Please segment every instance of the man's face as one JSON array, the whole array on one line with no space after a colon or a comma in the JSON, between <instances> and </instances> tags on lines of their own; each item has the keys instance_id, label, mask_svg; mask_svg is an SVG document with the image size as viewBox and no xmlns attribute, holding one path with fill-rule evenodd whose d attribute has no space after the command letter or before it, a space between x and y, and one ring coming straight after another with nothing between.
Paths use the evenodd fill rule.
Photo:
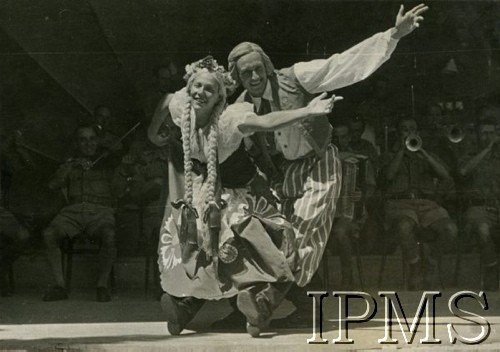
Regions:
<instances>
[{"instance_id":1,"label":"man's face","mask_svg":"<svg viewBox=\"0 0 500 352\"><path fill-rule=\"evenodd\" d=\"M111 117L111 112L108 108L104 107L99 107L95 113L95 120L100 129L105 130L106 130L109 125Z\"/></svg>"},{"instance_id":2,"label":"man's face","mask_svg":"<svg viewBox=\"0 0 500 352\"><path fill-rule=\"evenodd\" d=\"M351 135L351 141L354 143L358 143L361 139L361 137L364 131L364 126L363 122L359 121L353 121L355 122L351 122L349 130Z\"/></svg>"},{"instance_id":3,"label":"man's face","mask_svg":"<svg viewBox=\"0 0 500 352\"><path fill-rule=\"evenodd\" d=\"M251 96L256 97L262 97L266 87L267 83L267 76L265 66L260 53L252 52L240 58L237 63L237 66L239 77L244 88L249 92Z\"/></svg>"},{"instance_id":4,"label":"man's face","mask_svg":"<svg viewBox=\"0 0 500 352\"><path fill-rule=\"evenodd\" d=\"M439 106L435 105L432 105L428 107L428 113L429 117L434 118L438 118L442 116L442 112Z\"/></svg>"},{"instance_id":5,"label":"man's face","mask_svg":"<svg viewBox=\"0 0 500 352\"><path fill-rule=\"evenodd\" d=\"M496 129L494 125L480 125L478 131L478 136L480 145L484 148L488 146L497 135L496 133Z\"/></svg>"},{"instance_id":6,"label":"man's face","mask_svg":"<svg viewBox=\"0 0 500 352\"><path fill-rule=\"evenodd\" d=\"M158 81L159 87L161 92L166 93L171 91L172 87L173 74L172 73L170 69L166 67L163 67L158 70Z\"/></svg>"},{"instance_id":7,"label":"man's face","mask_svg":"<svg viewBox=\"0 0 500 352\"><path fill-rule=\"evenodd\" d=\"M334 144L338 147L340 151L345 151L349 150L349 144L351 139L350 137L349 130L347 126L340 126L333 129L333 138Z\"/></svg>"},{"instance_id":8,"label":"man's face","mask_svg":"<svg viewBox=\"0 0 500 352\"><path fill-rule=\"evenodd\" d=\"M77 141L79 150L82 155L88 157L93 156L97 153L98 141L97 136L94 129L85 127L78 130L77 137Z\"/></svg>"},{"instance_id":9,"label":"man's face","mask_svg":"<svg viewBox=\"0 0 500 352\"><path fill-rule=\"evenodd\" d=\"M400 123L399 128L399 134L401 138L405 138L409 136L408 135L417 133L417 125L415 121L413 120L405 120Z\"/></svg>"},{"instance_id":10,"label":"man's face","mask_svg":"<svg viewBox=\"0 0 500 352\"><path fill-rule=\"evenodd\" d=\"M495 121L497 124L500 120L500 109L493 107L489 106L484 108L483 108L480 114L479 119L480 121L486 119Z\"/></svg>"}]
</instances>

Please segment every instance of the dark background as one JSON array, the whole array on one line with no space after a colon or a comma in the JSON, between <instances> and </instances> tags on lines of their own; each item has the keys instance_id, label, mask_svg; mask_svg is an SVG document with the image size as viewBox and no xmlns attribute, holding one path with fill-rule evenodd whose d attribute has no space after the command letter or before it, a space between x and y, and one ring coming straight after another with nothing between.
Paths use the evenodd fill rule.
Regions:
<instances>
[{"instance_id":1,"label":"dark background","mask_svg":"<svg viewBox=\"0 0 500 352\"><path fill-rule=\"evenodd\" d=\"M278 69L298 61L319 58L344 50L377 32L383 31L394 25L400 1L260 1L113 0L0 0L0 126L5 137L20 129L28 144L61 160L67 157L73 148L72 133L78 123L87 120L96 105L102 104L110 107L114 115L113 129L120 135L137 121L144 118L145 103L156 91L154 69L172 59L182 72L185 64L210 54L226 66L228 53L234 45L245 40L257 42L267 51ZM419 111L430 101L462 100L466 102L466 112L472 114L479 101L495 99L500 83L500 3L496 1L427 1L430 8L420 29L401 41L392 57L374 76L363 82L339 92L346 99L335 108L337 116L350 116L358 104L370 97L372 82L383 75L389 82L390 103L402 114L412 112L410 85L414 86L415 110ZM42 158L38 184L43 187L44 175L55 170L58 164ZM404 2L407 10L419 3ZM454 66L443 72L452 58Z\"/></svg>"}]
</instances>

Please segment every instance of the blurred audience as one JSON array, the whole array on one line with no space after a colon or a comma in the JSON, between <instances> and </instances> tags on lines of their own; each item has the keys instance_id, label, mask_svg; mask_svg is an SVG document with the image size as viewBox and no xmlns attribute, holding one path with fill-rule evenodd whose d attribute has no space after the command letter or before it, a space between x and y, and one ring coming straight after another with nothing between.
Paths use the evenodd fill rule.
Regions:
<instances>
[{"instance_id":1,"label":"blurred audience","mask_svg":"<svg viewBox=\"0 0 500 352\"><path fill-rule=\"evenodd\" d=\"M59 189L64 193L68 203L56 216L44 231L43 235L50 269L55 281L55 286L50 287L43 297L43 301L55 301L69 298L61 265L61 253L60 248L64 240L72 240L78 236L87 236L92 239L98 240L100 245L100 271L97 283L96 300L100 302L110 301L111 297L108 286L109 278L116 256L116 237L114 211L116 197L121 196L126 186L126 180L119 173L115 172L116 163L109 158L94 162L99 150L98 134L93 126L79 126L76 131L75 136L79 152L75 157L62 164L48 184L51 189Z\"/></svg>"},{"instance_id":2,"label":"blurred audience","mask_svg":"<svg viewBox=\"0 0 500 352\"><path fill-rule=\"evenodd\" d=\"M145 138L146 131L142 129L137 132L145 136L137 140L132 145L129 152L122 158L122 162L118 169L120 174L128 180L127 187L124 195L122 199L124 203L132 203L139 207L141 211L143 229L141 229L143 237L142 241L150 247L146 250L156 250L150 246L156 247L159 232L159 228L163 215L163 211L167 197L168 153L168 149L158 147Z\"/></svg>"},{"instance_id":3,"label":"blurred audience","mask_svg":"<svg viewBox=\"0 0 500 352\"><path fill-rule=\"evenodd\" d=\"M119 140L119 136L112 131L112 114L110 108L100 105L95 107L94 112L94 124L97 133L99 145L102 148L111 152L117 152L123 150L123 144Z\"/></svg>"},{"instance_id":4,"label":"blurred audience","mask_svg":"<svg viewBox=\"0 0 500 352\"><path fill-rule=\"evenodd\" d=\"M465 230L468 236L472 237L476 240L480 250L482 269L482 289L497 291L499 284L498 260L496 248L499 239L498 232L500 221L500 148L498 144L499 138L495 120L484 118L477 123L477 136L478 148L462 158L460 163L459 174L465 178L464 196L465 214Z\"/></svg>"},{"instance_id":5,"label":"blurred audience","mask_svg":"<svg viewBox=\"0 0 500 352\"><path fill-rule=\"evenodd\" d=\"M337 245L341 267L341 283L342 289L348 290L353 288L352 254L354 254L353 245L359 254L359 246L360 232L367 218L367 212L366 205L373 196L376 188L375 179L375 169L372 162L376 155L373 147L370 143L360 139L362 128L358 121L344 122L340 121L334 126L333 135L333 143L338 147L343 171L341 194L338 203L334 222L329 242L329 247L332 251ZM355 132L351 133L349 126L354 126Z\"/></svg>"},{"instance_id":6,"label":"blurred audience","mask_svg":"<svg viewBox=\"0 0 500 352\"><path fill-rule=\"evenodd\" d=\"M445 209L435 202L436 185L439 179L451 179L449 169L435 154L426 151L425 146L421 144L416 121L411 118L402 118L398 124L399 140L384 157L381 174L384 184L384 193L385 199L384 214L389 236L395 236L402 248L404 258L409 268L408 283L408 288L417 290L431 286L436 267L436 259L441 253L451 250L457 233L457 228ZM426 242L430 244L432 253L424 259L418 242Z\"/></svg>"}]
</instances>

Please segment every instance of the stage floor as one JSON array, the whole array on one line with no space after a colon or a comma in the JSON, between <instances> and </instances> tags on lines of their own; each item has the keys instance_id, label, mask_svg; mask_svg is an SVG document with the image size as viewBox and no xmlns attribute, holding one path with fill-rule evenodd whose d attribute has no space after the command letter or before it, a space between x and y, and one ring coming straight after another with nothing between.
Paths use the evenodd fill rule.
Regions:
<instances>
[{"instance_id":1,"label":"stage floor","mask_svg":"<svg viewBox=\"0 0 500 352\"><path fill-rule=\"evenodd\" d=\"M475 324L454 317L448 310L448 299L456 291L447 291L436 299L436 337L442 340L441 345L419 345L419 340L425 336L425 318L421 322L416 336L411 345L405 343L397 323L393 328L393 337L400 340L398 345L381 345L376 341L384 336L384 309L382 297L377 298L377 314L370 322L350 325L349 337L355 340L353 345L332 345L331 340L338 336L337 298L329 296L324 303L324 338L329 339L329 345L307 345L306 340L312 336L312 321L309 328L270 331L263 334L261 338L252 338L241 329L233 332L213 332L208 328L211 322L231 312L227 302L211 302L205 305L188 329L181 336L169 337L158 301L151 294L147 296L138 291L121 292L115 295L113 301L108 303L93 302L95 291L80 289L72 293L69 301L43 303L38 294L21 292L12 297L0 298L0 350L48 350L61 351L92 350L147 351L151 350L172 351L258 351L265 350L288 351L316 351L346 349L360 349L365 350L395 348L412 349L419 348L489 349L500 350L500 294L487 292L489 310L483 311L478 302L463 300L461 307L486 318L491 325L491 333L485 342L472 346L462 344L450 345L446 324L456 322L458 331L464 336L473 337L479 334L480 328ZM410 326L421 296L420 292L398 292ZM350 315L362 314L366 308L364 302L356 299L349 305ZM286 316L294 308L286 301L277 312L276 317Z\"/></svg>"}]
</instances>

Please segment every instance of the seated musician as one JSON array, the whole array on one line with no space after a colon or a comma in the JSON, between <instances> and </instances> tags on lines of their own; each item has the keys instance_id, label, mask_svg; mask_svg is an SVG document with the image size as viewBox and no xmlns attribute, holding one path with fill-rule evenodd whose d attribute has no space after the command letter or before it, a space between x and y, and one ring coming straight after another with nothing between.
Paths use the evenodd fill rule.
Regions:
<instances>
[{"instance_id":1,"label":"seated musician","mask_svg":"<svg viewBox=\"0 0 500 352\"><path fill-rule=\"evenodd\" d=\"M19 221L18 216L13 214L8 200L11 186L14 176L25 170L31 168L26 164L29 164L29 156L23 150L17 149L13 138L2 131L0 138L0 162L1 166L0 187L0 296L10 296L12 292L8 278L9 268L24 250L30 237L27 228Z\"/></svg>"},{"instance_id":2,"label":"seated musician","mask_svg":"<svg viewBox=\"0 0 500 352\"><path fill-rule=\"evenodd\" d=\"M348 290L353 288L352 256L353 252L352 247L352 239L359 239L359 233L366 219L367 212L364 205L366 200L374 195L375 187L375 172L371 158L367 155L355 151L352 146L352 136L347 122L338 122L335 126L333 132L333 142L338 147L340 157L342 164L342 171L343 175L341 193L333 226L329 243L330 250L334 249L332 244L336 242L339 247L342 280L341 283L342 289ZM366 142L372 147L370 143Z\"/></svg>"},{"instance_id":3,"label":"seated musician","mask_svg":"<svg viewBox=\"0 0 500 352\"><path fill-rule=\"evenodd\" d=\"M22 251L23 246L29 237L29 233L27 229L19 223L15 216L4 207L0 206L0 292L1 296L10 296L12 293L12 287L10 287L8 277L8 269L17 258Z\"/></svg>"},{"instance_id":4,"label":"seated musician","mask_svg":"<svg viewBox=\"0 0 500 352\"><path fill-rule=\"evenodd\" d=\"M374 145L365 139L361 138L365 130L365 123L362 119L358 118L354 118L349 121L349 130L350 140L349 144L351 151L358 154L367 156L376 171L378 167L378 153Z\"/></svg>"},{"instance_id":5,"label":"seated musician","mask_svg":"<svg viewBox=\"0 0 500 352\"><path fill-rule=\"evenodd\" d=\"M42 299L46 301L51 301L67 299L68 295L61 267L61 257L60 246L62 241L67 238L72 239L79 235L83 234L99 240L101 247L99 267L100 271L97 285L96 300L100 302L110 301L111 297L108 288L108 282L112 267L116 257L114 205L116 196L125 188L126 180L115 173L112 163L109 159L100 159L98 163L92 164L98 157L98 137L94 127L90 126L80 126L76 131L76 139L78 146L78 155L61 165L49 183L49 187L54 190L59 189L66 191L68 204L60 211L45 230L43 234L49 265L55 281L55 286L50 287Z\"/></svg>"},{"instance_id":6,"label":"seated musician","mask_svg":"<svg viewBox=\"0 0 500 352\"><path fill-rule=\"evenodd\" d=\"M385 156L381 173L384 184L386 200L384 210L386 226L397 237L402 248L404 258L409 267L408 284L409 289L421 289L425 279L431 281L424 284L432 284L432 275L435 268L434 262L426 261L427 266L423 265L418 243L420 239L429 242L433 253L427 258L433 258L441 252L448 250L456 238L457 228L445 209L434 201L435 189L439 179L444 180L449 180L450 176L447 166L435 155L427 151L422 147L414 146L406 137L418 135L417 124L413 118L402 118L399 122L397 128L399 136L399 142L395 144L392 151ZM417 238L417 234L426 235L426 238ZM432 269L424 273L424 269ZM426 231L416 231L421 228Z\"/></svg>"},{"instance_id":7,"label":"seated musician","mask_svg":"<svg viewBox=\"0 0 500 352\"><path fill-rule=\"evenodd\" d=\"M101 105L95 107L94 112L94 125L96 129L98 136L99 145L103 148L112 152L116 153L120 152L123 148L123 144L119 141L119 137L111 131L111 127L112 119L111 111L108 107Z\"/></svg>"},{"instance_id":8,"label":"seated musician","mask_svg":"<svg viewBox=\"0 0 500 352\"><path fill-rule=\"evenodd\" d=\"M143 239L144 241L153 240L147 243L155 244L152 253L156 253L159 229L163 216L163 212L168 191L167 186L168 164L168 149L156 146L147 139L145 131L141 129L137 132L145 137L132 143L129 153L122 158L122 163L118 169L119 173L128 180L128 185L123 200L135 204L141 208L143 223L142 234L147 237ZM155 235L154 239L149 236Z\"/></svg>"},{"instance_id":9,"label":"seated musician","mask_svg":"<svg viewBox=\"0 0 500 352\"><path fill-rule=\"evenodd\" d=\"M486 119L477 123L477 140L479 148L472 151L461 160L459 171L460 175L465 178L465 217L465 230L468 236L475 238L480 248L482 267L482 290L497 291L499 286L498 259L493 239L498 240L498 227L500 223L500 206L499 202L500 196L500 155L499 138L496 127L496 122L492 119Z\"/></svg>"}]
</instances>

